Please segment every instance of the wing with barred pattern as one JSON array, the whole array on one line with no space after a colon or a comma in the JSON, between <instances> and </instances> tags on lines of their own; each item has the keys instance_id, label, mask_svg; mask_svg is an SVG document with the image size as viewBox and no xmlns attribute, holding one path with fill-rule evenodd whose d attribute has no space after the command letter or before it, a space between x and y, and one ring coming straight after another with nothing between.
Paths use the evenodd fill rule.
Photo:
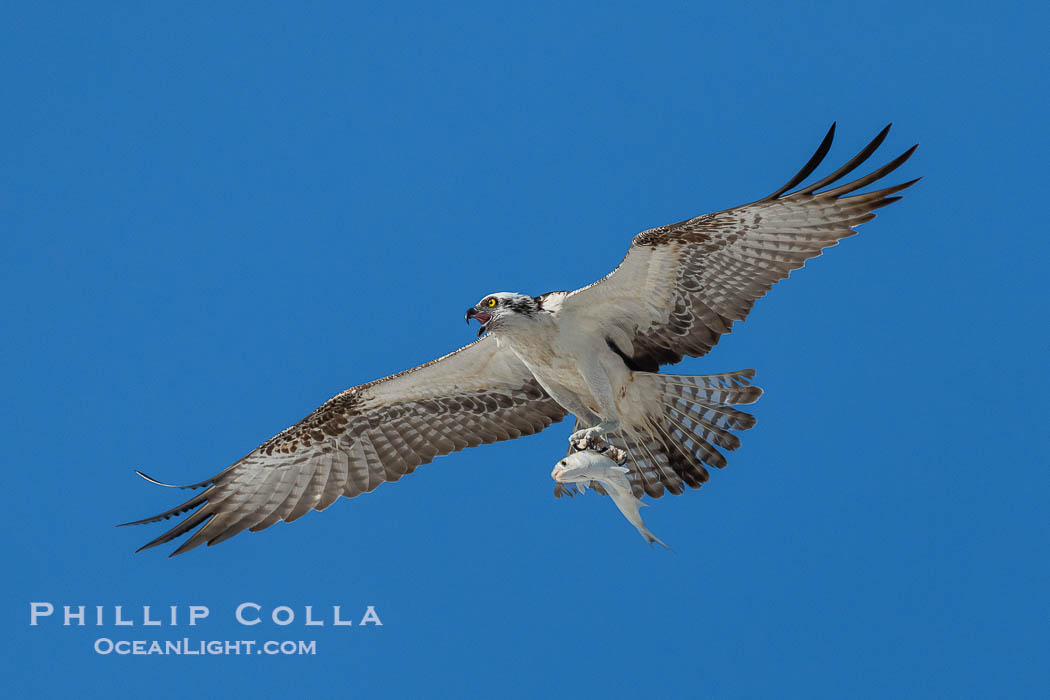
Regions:
<instances>
[{"instance_id":1,"label":"wing with barred pattern","mask_svg":"<svg viewBox=\"0 0 1050 700\"><path fill-rule=\"evenodd\" d=\"M457 351L419 367L341 392L295 425L276 435L221 473L204 481L174 488L205 489L195 497L164 513L124 525L137 525L165 520L196 510L176 526L143 546L139 551L170 541L203 525L171 555L183 553L203 543L217 544L247 529L258 532L281 520L290 522L312 510L323 510L341 496L351 497L371 491L384 482L395 481L436 457L469 447L536 434L567 414L536 382L531 373L510 350L500 350L492 337L486 336Z\"/></svg>"}]
</instances>

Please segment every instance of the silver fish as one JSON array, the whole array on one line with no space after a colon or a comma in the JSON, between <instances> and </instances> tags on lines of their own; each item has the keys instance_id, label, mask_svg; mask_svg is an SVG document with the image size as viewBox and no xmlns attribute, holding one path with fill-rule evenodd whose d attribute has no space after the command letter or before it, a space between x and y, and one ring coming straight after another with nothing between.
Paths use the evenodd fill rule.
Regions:
<instances>
[{"instance_id":1,"label":"silver fish","mask_svg":"<svg viewBox=\"0 0 1050 700\"><path fill-rule=\"evenodd\" d=\"M640 515L639 508L647 505L635 497L627 477L628 469L618 464L606 454L589 449L575 452L558 462L551 474L554 480L561 483L576 483L581 493L586 491L586 482L597 481L601 484L625 518L632 524L649 544L657 543L666 548L671 549L646 528Z\"/></svg>"}]
</instances>

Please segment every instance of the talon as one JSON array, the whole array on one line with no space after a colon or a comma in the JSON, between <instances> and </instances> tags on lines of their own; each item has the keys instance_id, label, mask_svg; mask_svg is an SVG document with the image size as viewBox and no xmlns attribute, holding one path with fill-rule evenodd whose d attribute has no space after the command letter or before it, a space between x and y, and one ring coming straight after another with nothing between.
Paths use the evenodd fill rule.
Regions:
<instances>
[{"instance_id":1,"label":"talon","mask_svg":"<svg viewBox=\"0 0 1050 700\"><path fill-rule=\"evenodd\" d=\"M577 431L570 436L570 443L574 444L578 442L585 444L587 449L594 445L600 445L605 444L605 432L601 426L593 427Z\"/></svg>"}]
</instances>

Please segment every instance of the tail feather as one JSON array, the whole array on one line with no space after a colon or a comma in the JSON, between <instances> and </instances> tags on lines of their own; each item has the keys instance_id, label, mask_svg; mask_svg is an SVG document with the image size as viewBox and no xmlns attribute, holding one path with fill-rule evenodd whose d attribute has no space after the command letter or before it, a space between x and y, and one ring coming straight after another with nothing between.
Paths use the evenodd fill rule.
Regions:
<instances>
[{"instance_id":1,"label":"tail feather","mask_svg":"<svg viewBox=\"0 0 1050 700\"><path fill-rule=\"evenodd\" d=\"M648 435L644 436L628 430L621 431L628 433L621 439L633 465L631 476L637 476L637 480L629 478L635 496L640 498L642 493L646 493L653 497L659 497L663 495L665 488L675 494L685 491L671 464L674 455L667 454L664 443L654 436L652 425L646 425ZM616 443L616 436L612 441Z\"/></svg>"},{"instance_id":2,"label":"tail feather","mask_svg":"<svg viewBox=\"0 0 1050 700\"><path fill-rule=\"evenodd\" d=\"M728 461L719 449L736 450L741 444L739 437L732 432L745 430L755 426L755 417L731 406L752 403L762 395L761 389L751 384L755 370L744 370L736 372L701 376L637 373L634 380L651 384L643 390L657 401L648 419L649 440L640 441L631 436L623 440L625 449L643 464L632 484L639 498L643 492L655 498L661 496L665 490L677 495L685 491L685 487L698 488L711 477L707 467L724 468Z\"/></svg>"}]
</instances>

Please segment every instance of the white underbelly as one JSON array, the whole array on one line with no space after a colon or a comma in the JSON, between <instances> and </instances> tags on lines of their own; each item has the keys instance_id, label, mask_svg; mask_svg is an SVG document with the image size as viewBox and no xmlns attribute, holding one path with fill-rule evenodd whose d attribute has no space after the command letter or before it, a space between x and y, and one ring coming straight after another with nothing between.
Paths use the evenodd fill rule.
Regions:
<instances>
[{"instance_id":1,"label":"white underbelly","mask_svg":"<svg viewBox=\"0 0 1050 700\"><path fill-rule=\"evenodd\" d=\"M539 347L535 345L527 348L515 348L515 352L536 378L547 393L564 407L571 411L581 407L589 410L595 414L599 413L598 403L579 370L580 359L573 355L556 354L550 347Z\"/></svg>"},{"instance_id":2,"label":"white underbelly","mask_svg":"<svg viewBox=\"0 0 1050 700\"><path fill-rule=\"evenodd\" d=\"M541 375L544 381L566 388L582 397L590 397L590 391L582 376L578 370L575 362L559 360L546 367L538 367L534 374Z\"/></svg>"},{"instance_id":3,"label":"white underbelly","mask_svg":"<svg viewBox=\"0 0 1050 700\"><path fill-rule=\"evenodd\" d=\"M620 358L609 349L603 337L576 333L561 333L549 326L527 334L516 335L505 340L551 397L566 409L579 415L588 413L608 419L622 410L617 404L626 396L623 391L630 380L630 373ZM585 380L584 375L604 375L593 390ZM593 391L604 391L604 403L608 410L601 411L602 397Z\"/></svg>"}]
</instances>

